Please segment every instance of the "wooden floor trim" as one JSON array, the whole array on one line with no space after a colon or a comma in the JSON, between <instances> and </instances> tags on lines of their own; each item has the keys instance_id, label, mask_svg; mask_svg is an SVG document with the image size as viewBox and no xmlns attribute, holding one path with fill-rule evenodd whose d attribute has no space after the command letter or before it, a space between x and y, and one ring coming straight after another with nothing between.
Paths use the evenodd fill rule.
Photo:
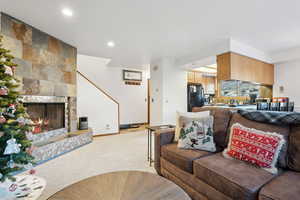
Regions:
<instances>
[{"instance_id":1,"label":"wooden floor trim","mask_svg":"<svg viewBox=\"0 0 300 200\"><path fill-rule=\"evenodd\" d=\"M117 135L121 133L119 132L115 133L103 134L96 135L93 135L94 138L108 136Z\"/></svg>"}]
</instances>

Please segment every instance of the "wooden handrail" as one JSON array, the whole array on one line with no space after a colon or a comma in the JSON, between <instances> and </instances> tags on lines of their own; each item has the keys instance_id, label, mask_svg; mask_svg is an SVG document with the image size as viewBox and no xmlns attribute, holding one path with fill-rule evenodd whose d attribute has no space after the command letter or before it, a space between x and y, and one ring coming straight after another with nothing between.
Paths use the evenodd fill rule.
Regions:
<instances>
[{"instance_id":1,"label":"wooden handrail","mask_svg":"<svg viewBox=\"0 0 300 200\"><path fill-rule=\"evenodd\" d=\"M118 108L118 127L120 131L120 107L119 102L115 100L115 99L102 89L95 84L95 83L90 80L84 75L81 72L77 71L77 73L85 79L97 89L106 96L110 99L117 104ZM121 131L117 132L120 133L120 132Z\"/></svg>"},{"instance_id":2,"label":"wooden handrail","mask_svg":"<svg viewBox=\"0 0 300 200\"><path fill-rule=\"evenodd\" d=\"M78 71L76 72L80 75L85 79L91 84L103 93L109 98L117 104L119 105L119 104L115 99L102 89L95 84L95 83L90 80L84 75L80 72Z\"/></svg>"}]
</instances>

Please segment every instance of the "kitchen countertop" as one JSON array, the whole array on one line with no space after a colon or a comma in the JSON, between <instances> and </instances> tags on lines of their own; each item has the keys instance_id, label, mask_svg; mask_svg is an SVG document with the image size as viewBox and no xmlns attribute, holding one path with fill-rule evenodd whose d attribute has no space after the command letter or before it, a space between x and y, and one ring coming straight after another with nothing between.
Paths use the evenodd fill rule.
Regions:
<instances>
[{"instance_id":1,"label":"kitchen countertop","mask_svg":"<svg viewBox=\"0 0 300 200\"><path fill-rule=\"evenodd\" d=\"M256 110L257 108L257 106L255 105L241 105L233 107L232 107L228 105L206 105L203 107L212 107L216 108L217 107L221 108L236 109L252 110Z\"/></svg>"}]
</instances>

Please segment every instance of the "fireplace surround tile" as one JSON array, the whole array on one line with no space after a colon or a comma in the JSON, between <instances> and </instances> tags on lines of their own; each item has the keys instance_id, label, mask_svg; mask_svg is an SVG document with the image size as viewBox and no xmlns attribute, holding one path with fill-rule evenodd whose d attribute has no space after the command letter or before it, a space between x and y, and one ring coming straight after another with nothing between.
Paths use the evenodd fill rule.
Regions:
<instances>
[{"instance_id":1,"label":"fireplace surround tile","mask_svg":"<svg viewBox=\"0 0 300 200\"><path fill-rule=\"evenodd\" d=\"M54 86L51 81L42 80L38 81L40 82L40 90L39 94L42 95L47 95L52 94L54 97Z\"/></svg>"},{"instance_id":2,"label":"fireplace surround tile","mask_svg":"<svg viewBox=\"0 0 300 200\"><path fill-rule=\"evenodd\" d=\"M35 144L44 142L46 145L39 146L35 152L38 156L37 160L42 161L46 159L51 158L92 141L92 133L90 130L85 134L69 138L69 132L77 131L77 91L76 87L77 63L77 49L74 47L54 37L6 14L0 12L0 34L4 36L4 47L10 49L12 54L16 57L15 62L20 65L15 74L17 78L21 81L20 86L20 90L23 96L24 102L65 102L66 107L65 118L65 128L58 129L34 135L29 133L29 138L33 140ZM53 138L62 137L65 139L52 142Z\"/></svg>"},{"instance_id":3,"label":"fireplace surround tile","mask_svg":"<svg viewBox=\"0 0 300 200\"><path fill-rule=\"evenodd\" d=\"M32 45L34 48L46 50L48 49L48 43L49 35L37 29L33 28L32 31Z\"/></svg>"},{"instance_id":4,"label":"fireplace surround tile","mask_svg":"<svg viewBox=\"0 0 300 200\"><path fill-rule=\"evenodd\" d=\"M51 84L54 89L54 95L72 96L76 96L76 70L77 50L76 48L37 29L6 14L1 13L0 19L1 23L1 33L4 37L4 47L9 48L17 59L14 61L20 65L20 67L17 71L17 76L22 78L24 89L24 95L46 95L48 96L53 95L53 89L46 90L37 87L44 87L45 84L39 84L39 80L50 81L47 85ZM36 89L29 89L33 85Z\"/></svg>"},{"instance_id":5,"label":"fireplace surround tile","mask_svg":"<svg viewBox=\"0 0 300 200\"><path fill-rule=\"evenodd\" d=\"M16 71L16 75L20 81L22 95L43 96L62 96L70 99L70 130L76 130L77 126L77 116L76 103L77 89L76 91L77 52L76 48L52 36L4 13L0 13L0 29L1 33L4 37L4 47L12 50L12 54L16 57L15 62L21 66Z\"/></svg>"},{"instance_id":6,"label":"fireplace surround tile","mask_svg":"<svg viewBox=\"0 0 300 200\"><path fill-rule=\"evenodd\" d=\"M62 50L62 48L61 43L57 39L53 37L49 37L48 44L48 50L52 53L58 55L60 55Z\"/></svg>"},{"instance_id":7,"label":"fireplace surround tile","mask_svg":"<svg viewBox=\"0 0 300 200\"><path fill-rule=\"evenodd\" d=\"M32 63L23 59L17 58L16 59L15 57L14 62L20 66L22 67L17 67L15 73L15 75L20 76L22 76L28 78L33 78L33 76Z\"/></svg>"},{"instance_id":8,"label":"fireplace surround tile","mask_svg":"<svg viewBox=\"0 0 300 200\"><path fill-rule=\"evenodd\" d=\"M25 94L30 95L39 95L40 93L40 81L35 79L25 78L24 76L23 81L23 90L22 90Z\"/></svg>"},{"instance_id":9,"label":"fireplace surround tile","mask_svg":"<svg viewBox=\"0 0 300 200\"><path fill-rule=\"evenodd\" d=\"M3 35L3 46L10 50L12 52L10 52L14 57L18 58L22 58L23 50L22 52L23 46L23 45L21 41L13 38L9 36Z\"/></svg>"},{"instance_id":10,"label":"fireplace surround tile","mask_svg":"<svg viewBox=\"0 0 300 200\"><path fill-rule=\"evenodd\" d=\"M13 21L12 24L12 32L15 38L22 41L25 44L32 44L32 28L29 26L21 22L15 21Z\"/></svg>"}]
</instances>

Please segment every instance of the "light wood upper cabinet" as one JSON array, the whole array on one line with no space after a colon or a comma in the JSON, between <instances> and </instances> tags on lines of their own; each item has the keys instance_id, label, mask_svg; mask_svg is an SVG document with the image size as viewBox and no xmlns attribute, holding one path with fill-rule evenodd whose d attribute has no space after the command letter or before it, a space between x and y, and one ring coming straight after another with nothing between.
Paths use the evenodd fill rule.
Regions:
<instances>
[{"instance_id":1,"label":"light wood upper cabinet","mask_svg":"<svg viewBox=\"0 0 300 200\"><path fill-rule=\"evenodd\" d=\"M216 78L212 76L202 76L204 75L200 72L193 71L189 71L187 75L188 77L188 83L201 84L202 84L203 88L204 88L204 92L208 94L208 93L211 94L215 93L216 83Z\"/></svg>"},{"instance_id":2,"label":"light wood upper cabinet","mask_svg":"<svg viewBox=\"0 0 300 200\"><path fill-rule=\"evenodd\" d=\"M188 83L194 83L195 81L195 73L190 71L187 73L188 79Z\"/></svg>"},{"instance_id":3,"label":"light wood upper cabinet","mask_svg":"<svg viewBox=\"0 0 300 200\"><path fill-rule=\"evenodd\" d=\"M218 71L218 81L223 80L238 80L254 82L267 85L274 85L274 65L270 64L251 58L234 53L229 52L224 54L217 56Z\"/></svg>"},{"instance_id":4,"label":"light wood upper cabinet","mask_svg":"<svg viewBox=\"0 0 300 200\"><path fill-rule=\"evenodd\" d=\"M203 84L204 82L203 78L201 73L195 72L194 71L195 76L195 80L194 83Z\"/></svg>"}]
</instances>

